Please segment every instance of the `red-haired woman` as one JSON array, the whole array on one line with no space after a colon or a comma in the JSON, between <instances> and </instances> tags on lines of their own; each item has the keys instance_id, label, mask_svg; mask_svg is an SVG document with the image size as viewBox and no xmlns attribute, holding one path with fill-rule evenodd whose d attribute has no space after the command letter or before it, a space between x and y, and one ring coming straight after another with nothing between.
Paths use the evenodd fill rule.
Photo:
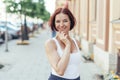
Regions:
<instances>
[{"instance_id":1,"label":"red-haired woman","mask_svg":"<svg viewBox=\"0 0 120 80\"><path fill-rule=\"evenodd\" d=\"M49 23L49 25L53 31L56 31L57 33L55 37L46 41L45 46L47 56L49 61L51 65L52 71L50 76L48 80L80 80L80 73L79 75L80 70L79 65L80 67L81 60L81 56L80 51L78 46L80 45L79 41L75 40L74 38L70 37L69 32L71 30L74 28L76 21L76 20L73 15L68 8L58 8L51 17Z\"/></svg>"}]
</instances>

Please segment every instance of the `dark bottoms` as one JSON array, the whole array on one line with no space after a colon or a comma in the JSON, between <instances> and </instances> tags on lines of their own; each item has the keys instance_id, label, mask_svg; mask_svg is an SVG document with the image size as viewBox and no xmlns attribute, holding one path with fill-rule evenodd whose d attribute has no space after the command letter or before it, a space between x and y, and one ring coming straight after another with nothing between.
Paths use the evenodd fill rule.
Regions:
<instances>
[{"instance_id":1,"label":"dark bottoms","mask_svg":"<svg viewBox=\"0 0 120 80\"><path fill-rule=\"evenodd\" d=\"M80 80L80 77L79 77L75 79L68 79L64 78L51 74L48 80Z\"/></svg>"}]
</instances>

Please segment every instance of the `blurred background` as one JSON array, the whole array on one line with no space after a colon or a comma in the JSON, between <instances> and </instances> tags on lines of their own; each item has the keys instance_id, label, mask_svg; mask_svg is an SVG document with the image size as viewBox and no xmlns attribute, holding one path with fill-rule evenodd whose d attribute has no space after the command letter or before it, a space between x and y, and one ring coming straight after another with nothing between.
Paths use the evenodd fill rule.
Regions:
<instances>
[{"instance_id":1,"label":"blurred background","mask_svg":"<svg viewBox=\"0 0 120 80\"><path fill-rule=\"evenodd\" d=\"M11 50L12 46L17 47L16 43L17 44L31 46L33 46L30 41L35 41L34 44L36 46L38 46L34 52L38 53L39 51L39 46L44 50L40 52L42 57L44 52L45 54L43 45L44 45L44 41L49 38L54 37L56 33L51 31L49 26L48 25L48 21L51 15L53 14L54 10L60 7L65 7L70 9L73 14L76 18L77 22L75 27L70 33L71 36L79 40L81 44L80 49L83 53L83 57L88 61L90 61L90 63L86 65L85 66L84 64L82 69L84 73L81 73L82 77L82 80L100 80L97 78L98 79L94 79L90 77L93 76L98 72L100 72L100 75L102 75L102 80L109 80L110 79L105 79L106 75L112 79L114 76L118 78L120 75L120 0L0 0L0 49L1 53L0 54L5 53L1 51L4 51L10 53L9 51ZM21 48L18 48L16 54L23 53L25 53L26 50L21 51L20 52ZM37 40L35 37L35 40L31 39L32 36L33 38L36 34L37 32L39 36ZM45 69L49 70L46 63L42 69L45 70ZM4 66L4 60L2 64L1 62L1 66ZM43 46L37 45L39 43L43 44L42 45ZM43 59L43 63L45 63L44 60L46 58L41 58ZM8 43L13 45L9 47ZM93 64L95 67L95 64L98 68L93 67ZM31 53L33 47L31 47ZM48 75L47 71L45 74ZM8 57L6 57L7 61ZM0 61L2 61L2 57L1 59ZM23 46L21 47L24 48ZM42 79L45 80L47 79ZM104 79L103 78L104 75Z\"/></svg>"},{"instance_id":2,"label":"blurred background","mask_svg":"<svg viewBox=\"0 0 120 80\"><path fill-rule=\"evenodd\" d=\"M5 28L7 29L8 39L8 40L18 38L21 36L22 38L22 40L27 40L29 39L28 35L29 33L33 33L37 28L42 27L44 27L41 25L45 22L47 22L50 16L50 14L54 9L54 5L55 5L53 1L53 5L54 4L51 10L49 10L50 5L49 7L48 2L49 1L39 0L1 0L0 3L1 7L0 5L0 26L1 36L4 41L5 39ZM23 27L25 29L22 29L22 25Z\"/></svg>"}]
</instances>

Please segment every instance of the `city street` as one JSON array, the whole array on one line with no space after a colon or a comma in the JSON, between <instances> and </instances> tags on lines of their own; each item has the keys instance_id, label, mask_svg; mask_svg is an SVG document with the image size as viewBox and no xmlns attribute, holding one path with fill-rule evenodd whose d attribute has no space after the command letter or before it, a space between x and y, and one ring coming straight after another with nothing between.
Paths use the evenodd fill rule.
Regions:
<instances>
[{"instance_id":1,"label":"city street","mask_svg":"<svg viewBox=\"0 0 120 80\"><path fill-rule=\"evenodd\" d=\"M46 57L44 46L44 42L47 41L45 40L51 37L51 33L49 31L45 30L39 34L35 34L35 36L36 37L30 38L29 43L31 44L27 45L17 45L17 41L19 40L13 40L8 42L8 48L9 52L5 52L5 44L1 45L0 48L0 64L2 64L5 66L1 69L0 70L0 80L47 80L48 76L49 78L50 70L50 66ZM100 74L100 71L96 65L92 62L89 62L81 64L81 70L80 72L81 76L81 80L98 80L100 79L96 78L96 75Z\"/></svg>"}]
</instances>

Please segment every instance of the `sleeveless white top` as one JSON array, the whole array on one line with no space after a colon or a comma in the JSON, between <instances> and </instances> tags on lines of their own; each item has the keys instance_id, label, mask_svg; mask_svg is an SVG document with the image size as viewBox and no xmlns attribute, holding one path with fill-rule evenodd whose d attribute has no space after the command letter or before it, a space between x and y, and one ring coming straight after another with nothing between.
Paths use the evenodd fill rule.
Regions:
<instances>
[{"instance_id":1,"label":"sleeveless white top","mask_svg":"<svg viewBox=\"0 0 120 80\"><path fill-rule=\"evenodd\" d=\"M81 53L75 39L73 39L74 42L77 48L77 52L75 53L71 53L70 56L69 62L65 72L63 76L58 75L54 69L52 67L52 74L60 77L70 79L74 79L80 76L80 63L82 62L81 59ZM62 57L63 52L59 43L56 38L53 38L53 39L55 42L57 47L57 51L60 57Z\"/></svg>"}]
</instances>

